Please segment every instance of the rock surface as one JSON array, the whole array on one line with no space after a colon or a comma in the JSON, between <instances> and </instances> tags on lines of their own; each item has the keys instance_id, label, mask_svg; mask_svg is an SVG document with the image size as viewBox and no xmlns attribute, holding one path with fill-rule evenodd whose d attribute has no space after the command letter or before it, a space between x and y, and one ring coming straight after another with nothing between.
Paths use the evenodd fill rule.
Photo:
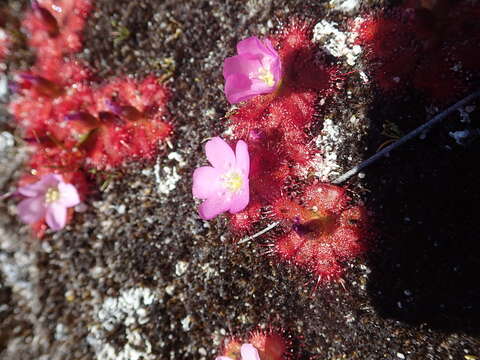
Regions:
<instances>
[{"instance_id":1,"label":"rock surface","mask_svg":"<svg viewBox=\"0 0 480 360\"><path fill-rule=\"evenodd\" d=\"M283 328L292 340L292 357L302 359L474 359L480 356L480 323L478 279L478 235L480 224L474 216L480 200L478 163L479 141L459 146L448 133L463 130L460 112L421 140L415 140L348 183L354 195L375 213L377 235L368 254L349 264L343 281L319 287L313 295L311 279L301 270L283 264L276 258L263 255L269 235L258 241L235 246L223 218L206 223L198 217L190 191L192 169L204 164L202 141L227 129L224 117L229 108L223 94L221 68L224 57L232 55L237 41L252 34L264 35L293 18L307 19L319 25L316 39L346 73L356 69L323 116L325 128L316 130L317 142L328 151L323 160L330 171L320 165L318 176L331 179L375 152L383 141L382 126L393 121L405 133L437 111L425 108L413 94L391 99L374 91L362 75L359 51L346 43L345 23L366 9L391 6L380 1L365 2L360 8L353 0L321 3L317 1L153 0L98 0L87 25L82 56L105 78L120 75L139 77L152 73L169 75L168 86L174 91L170 109L175 130L155 164L136 164L121 170L90 199L86 213L78 213L64 231L49 234L41 241L32 238L15 217L15 200L0 202L0 358L9 360L52 359L117 359L121 360L180 359L213 359L224 337L249 332L258 326ZM0 104L0 192L12 191L28 154L4 109L5 102ZM10 57L8 74L29 62L29 52L19 51ZM23 2L11 0L1 5L15 17L20 15ZM469 120L478 128L480 111L473 108Z\"/></svg>"}]
</instances>

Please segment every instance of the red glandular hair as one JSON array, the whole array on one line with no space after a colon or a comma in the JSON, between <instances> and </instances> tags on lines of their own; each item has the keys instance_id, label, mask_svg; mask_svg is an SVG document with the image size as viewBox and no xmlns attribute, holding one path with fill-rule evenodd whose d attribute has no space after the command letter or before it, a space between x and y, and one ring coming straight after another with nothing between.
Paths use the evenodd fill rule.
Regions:
<instances>
[{"instance_id":1,"label":"red glandular hair","mask_svg":"<svg viewBox=\"0 0 480 360\"><path fill-rule=\"evenodd\" d=\"M478 79L480 72L478 65L480 60L480 50L478 46L480 39L480 4L466 1L458 2L444 0L434 1L423 1L414 0L406 2L403 6L389 11L363 15L365 19L360 25L352 25L352 31L358 31L357 42L364 47L364 51L367 69L381 89L389 92L414 87L436 102L440 103L452 101L471 89L473 77Z\"/></svg>"},{"instance_id":2,"label":"red glandular hair","mask_svg":"<svg viewBox=\"0 0 480 360\"><path fill-rule=\"evenodd\" d=\"M243 212L230 216L230 225L236 234L245 234L266 212L272 221L281 221L283 233L272 238L273 249L283 259L306 268L320 280L331 280L339 277L342 272L340 261L356 256L364 250L363 234L366 223L365 209L358 206L350 206L350 200L343 188L325 184L308 185L302 174L307 173L312 156L318 151L307 134L314 122L318 97L328 98L334 91L334 82L340 80L337 69L315 61L315 54L318 50L311 41L310 28L303 24L293 24L271 39L278 51L282 61L283 78L281 86L276 93L256 97L241 106L230 118L234 135L248 143L251 161L250 178L251 203ZM295 191L291 191L291 184L295 184Z\"/></svg>"},{"instance_id":3,"label":"red glandular hair","mask_svg":"<svg viewBox=\"0 0 480 360\"><path fill-rule=\"evenodd\" d=\"M233 337L226 340L220 355L226 356L233 360L241 360L240 349L242 344L248 343L254 346L257 350L261 360L287 360L290 356L289 350L290 344L280 333L272 330L262 331L264 330L256 330L249 335L248 339L244 342L237 338Z\"/></svg>"},{"instance_id":4,"label":"red glandular hair","mask_svg":"<svg viewBox=\"0 0 480 360\"><path fill-rule=\"evenodd\" d=\"M91 0L41 0L32 2L32 10L28 11L23 23L29 34L29 45L37 51L37 59L35 65L27 71L17 74L16 94L9 106L10 110L23 132L25 139L33 146L35 153L29 163L31 173L21 178L21 184L37 181L41 175L54 172L62 175L66 181L75 184L84 200L87 193L87 181L90 169L107 170L123 165L128 162L150 160L157 154L159 141L167 137L171 131L171 126L166 123L166 104L170 97L169 92L157 77L150 76L141 81L124 78L113 79L98 85L92 81L92 70L74 58L73 54L81 49L81 33L91 7Z\"/></svg>"}]
</instances>

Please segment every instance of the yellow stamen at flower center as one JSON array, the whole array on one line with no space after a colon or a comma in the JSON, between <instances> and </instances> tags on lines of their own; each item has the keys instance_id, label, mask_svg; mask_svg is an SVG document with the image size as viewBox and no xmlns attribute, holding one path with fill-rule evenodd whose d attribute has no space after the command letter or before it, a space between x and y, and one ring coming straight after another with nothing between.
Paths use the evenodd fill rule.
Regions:
<instances>
[{"instance_id":1,"label":"yellow stamen at flower center","mask_svg":"<svg viewBox=\"0 0 480 360\"><path fill-rule=\"evenodd\" d=\"M221 177L224 183L224 187L231 192L237 192L241 189L243 184L243 180L241 174L237 172L233 171L229 173L228 173Z\"/></svg>"},{"instance_id":2,"label":"yellow stamen at flower center","mask_svg":"<svg viewBox=\"0 0 480 360\"><path fill-rule=\"evenodd\" d=\"M259 69L258 74L258 78L267 84L267 86L274 86L275 82L274 77L270 70L264 67L263 67Z\"/></svg>"},{"instance_id":3,"label":"yellow stamen at flower center","mask_svg":"<svg viewBox=\"0 0 480 360\"><path fill-rule=\"evenodd\" d=\"M56 201L59 200L60 196L60 193L57 187L50 187L45 194L45 202L47 203L51 203Z\"/></svg>"}]
</instances>

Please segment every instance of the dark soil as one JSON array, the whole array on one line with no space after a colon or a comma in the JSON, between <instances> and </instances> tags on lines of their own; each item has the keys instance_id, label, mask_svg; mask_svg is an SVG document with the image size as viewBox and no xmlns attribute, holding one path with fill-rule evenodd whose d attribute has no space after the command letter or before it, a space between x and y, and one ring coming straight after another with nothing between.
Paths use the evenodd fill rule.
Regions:
<instances>
[{"instance_id":1,"label":"dark soil","mask_svg":"<svg viewBox=\"0 0 480 360\"><path fill-rule=\"evenodd\" d=\"M477 359L465 355L480 355L480 292L478 286L480 222L475 218L475 207L480 201L478 159L480 140L459 146L447 133L465 128L456 114L421 140L415 140L364 172L366 176L348 182L354 198L365 203L374 215L376 234L368 254L346 265L344 281L321 286L312 294L313 282L305 272L263 255L268 238L238 246L234 245L223 218L206 223L198 217L191 194L191 172L204 162L202 141L227 129L224 117L229 108L223 93L221 70L223 59L233 54L236 41L252 34L264 35L294 18L311 19L315 23L324 18L342 23L353 16L330 11L328 4L316 1L154 0L99 0L87 26L82 56L98 73L98 82L113 76L143 76L150 73L169 74L168 85L174 94L169 107L175 130L170 146L165 144L157 164L132 165L98 182L107 188L93 195L86 212L78 215L64 231L48 235L41 241L28 238L28 230L15 219L13 199L0 204L0 358L9 360L58 359L213 359L223 338L232 334L243 336L258 326L283 329L291 340L293 359ZM422 99L412 94L393 98L378 94L352 74L325 114L343 127L353 127L349 120L354 113L359 118L358 131L339 152L344 171L375 151L386 138L380 132L387 120L395 122L404 133L429 118ZM26 153L17 139L16 145L0 151L0 191L13 189ZM159 192L156 177L167 178L175 168L180 178L168 194ZM118 305L118 299L136 298L129 292L138 289L144 296L134 305ZM25 65L26 55L10 60L11 70ZM0 131L13 132L11 125L0 113ZM478 109L470 114L471 126L479 128L480 114ZM379 2L369 2L364 8L387 6ZM180 154L182 162L167 156L173 152ZM9 9L19 6L16 1L7 1ZM132 328L139 337L132 340Z\"/></svg>"}]
</instances>

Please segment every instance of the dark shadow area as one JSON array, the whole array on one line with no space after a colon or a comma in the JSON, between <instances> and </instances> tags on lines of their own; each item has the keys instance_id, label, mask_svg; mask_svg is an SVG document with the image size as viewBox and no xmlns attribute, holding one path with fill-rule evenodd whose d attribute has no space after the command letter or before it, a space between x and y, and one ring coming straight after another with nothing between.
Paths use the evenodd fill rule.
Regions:
<instances>
[{"instance_id":1,"label":"dark shadow area","mask_svg":"<svg viewBox=\"0 0 480 360\"><path fill-rule=\"evenodd\" d=\"M473 334L480 334L480 290L478 284L478 273L480 266L480 224L477 207L480 203L479 177L480 173L478 162L480 151L480 142L478 138L467 146L460 146L448 135L449 131L470 126L479 127L480 114L477 110L471 114L471 125L460 123L458 113L454 114L422 140L416 140L391 153L389 158L382 160L367 171L367 187L370 191L368 204L373 208L377 221L378 238L368 260L372 271L369 281L368 290L374 305L381 316L416 325L425 324L443 331L457 331ZM378 109L390 108L395 114L394 105L379 101L376 111L372 111L371 118L386 119L386 114ZM398 118L397 123L402 129L410 116L422 119L424 114L410 110L410 114L405 114L405 122ZM371 144L371 150L380 144Z\"/></svg>"}]
</instances>

